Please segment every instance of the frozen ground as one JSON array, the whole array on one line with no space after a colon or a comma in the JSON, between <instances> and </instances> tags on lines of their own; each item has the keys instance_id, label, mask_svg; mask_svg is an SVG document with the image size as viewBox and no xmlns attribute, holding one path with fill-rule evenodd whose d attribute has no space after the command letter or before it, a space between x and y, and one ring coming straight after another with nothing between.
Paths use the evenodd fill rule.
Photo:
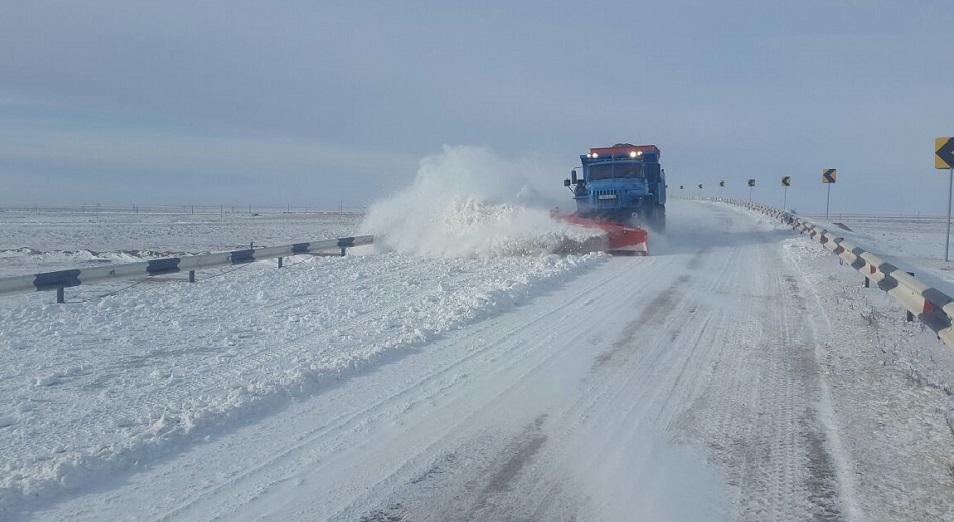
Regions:
<instances>
[{"instance_id":1,"label":"frozen ground","mask_svg":"<svg viewBox=\"0 0 954 522\"><path fill-rule=\"evenodd\" d=\"M709 520L954 520L952 502L954 355L928 331L905 316L885 293L861 287L861 276L809 240L759 214L716 203L672 202L666 236L653 235L653 257L520 255L495 247L482 255L446 257L407 252L405 236L389 248L366 249L344 258L295 258L282 270L264 261L233 271L202 271L195 286L176 277L68 290L66 305L55 305L49 292L0 299L0 519L77 520ZM142 217L104 223L61 215L44 217L44 225L2 214L2 275L31 273L49 252L54 270L79 259L64 251L93 250L100 259L126 259L120 250L163 252L226 250L253 241L268 245L357 233L360 224L327 217L278 215L266 219L151 221ZM890 235L844 223L875 241L869 248L897 246L913 264L931 256L916 249L924 237L892 222Z\"/></svg>"}]
</instances>

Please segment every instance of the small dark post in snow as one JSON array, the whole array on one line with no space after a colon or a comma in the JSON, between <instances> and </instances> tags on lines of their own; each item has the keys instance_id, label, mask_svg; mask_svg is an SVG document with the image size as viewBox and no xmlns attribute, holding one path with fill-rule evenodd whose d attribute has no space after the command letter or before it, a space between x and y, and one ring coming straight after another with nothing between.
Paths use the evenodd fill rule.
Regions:
<instances>
[{"instance_id":1,"label":"small dark post in snow","mask_svg":"<svg viewBox=\"0 0 954 522\"><path fill-rule=\"evenodd\" d=\"M189 281L190 283L194 283L196 282L195 275L195 270L190 270L189 273Z\"/></svg>"},{"instance_id":2,"label":"small dark post in snow","mask_svg":"<svg viewBox=\"0 0 954 522\"><path fill-rule=\"evenodd\" d=\"M865 288L870 288L870 279L866 277L864 279L864 284Z\"/></svg>"},{"instance_id":3,"label":"small dark post in snow","mask_svg":"<svg viewBox=\"0 0 954 522\"><path fill-rule=\"evenodd\" d=\"M59 304L63 304L65 301L65 295L64 288L59 286L56 290L57 294L56 295L56 302Z\"/></svg>"},{"instance_id":4,"label":"small dark post in snow","mask_svg":"<svg viewBox=\"0 0 954 522\"><path fill-rule=\"evenodd\" d=\"M914 316L910 311L906 311L906 318L907 322L911 322L914 320ZM913 277L914 277L914 272L906 272Z\"/></svg>"},{"instance_id":5,"label":"small dark post in snow","mask_svg":"<svg viewBox=\"0 0 954 522\"><path fill-rule=\"evenodd\" d=\"M284 258L280 257L278 259L278 267L279 269L283 267L283 259Z\"/></svg>"},{"instance_id":6,"label":"small dark post in snow","mask_svg":"<svg viewBox=\"0 0 954 522\"><path fill-rule=\"evenodd\" d=\"M344 257L346 254L346 249L347 248L343 247L341 249L341 257Z\"/></svg>"}]
</instances>

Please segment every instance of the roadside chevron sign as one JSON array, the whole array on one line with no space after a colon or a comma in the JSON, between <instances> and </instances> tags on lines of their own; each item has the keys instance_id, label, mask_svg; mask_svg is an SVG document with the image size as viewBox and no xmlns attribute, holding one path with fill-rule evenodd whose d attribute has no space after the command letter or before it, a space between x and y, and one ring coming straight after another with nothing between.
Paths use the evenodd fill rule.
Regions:
<instances>
[{"instance_id":1,"label":"roadside chevron sign","mask_svg":"<svg viewBox=\"0 0 954 522\"><path fill-rule=\"evenodd\" d=\"M837 171L836 169L824 169L822 172L822 182L826 184L836 183Z\"/></svg>"},{"instance_id":2,"label":"roadside chevron sign","mask_svg":"<svg viewBox=\"0 0 954 522\"><path fill-rule=\"evenodd\" d=\"M935 169L950 169L954 168L954 138L948 137L935 138Z\"/></svg>"},{"instance_id":3,"label":"roadside chevron sign","mask_svg":"<svg viewBox=\"0 0 954 522\"><path fill-rule=\"evenodd\" d=\"M754 187L756 182L756 180L754 179L749 179L748 182L748 186L750 187Z\"/></svg>"},{"instance_id":4,"label":"roadside chevron sign","mask_svg":"<svg viewBox=\"0 0 954 522\"><path fill-rule=\"evenodd\" d=\"M783 186L787 187L791 185L791 177L787 176L786 177L782 177L781 182Z\"/></svg>"}]
</instances>

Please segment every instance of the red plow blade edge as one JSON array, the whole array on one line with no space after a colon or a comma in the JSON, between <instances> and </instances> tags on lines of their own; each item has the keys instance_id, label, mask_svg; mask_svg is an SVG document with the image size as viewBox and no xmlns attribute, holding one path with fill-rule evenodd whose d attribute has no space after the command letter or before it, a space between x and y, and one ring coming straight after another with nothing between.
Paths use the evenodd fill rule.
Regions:
<instances>
[{"instance_id":1,"label":"red plow blade edge","mask_svg":"<svg viewBox=\"0 0 954 522\"><path fill-rule=\"evenodd\" d=\"M600 249L614 255L634 255L645 256L649 255L648 244L648 234L646 230L640 227L628 227L615 223L584 218L574 214L563 214L553 211L550 217L569 224L592 229L600 229L606 234L606 247Z\"/></svg>"}]
</instances>

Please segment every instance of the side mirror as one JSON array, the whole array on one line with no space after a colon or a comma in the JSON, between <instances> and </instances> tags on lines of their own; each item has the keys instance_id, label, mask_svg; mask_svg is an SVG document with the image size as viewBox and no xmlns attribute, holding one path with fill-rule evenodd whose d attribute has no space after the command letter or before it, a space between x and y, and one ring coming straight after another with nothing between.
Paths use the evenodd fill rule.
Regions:
<instances>
[{"instance_id":1,"label":"side mirror","mask_svg":"<svg viewBox=\"0 0 954 522\"><path fill-rule=\"evenodd\" d=\"M577 172L574 170L572 170L571 173L571 183L573 184L577 184L578 180L577 176Z\"/></svg>"},{"instance_id":2,"label":"side mirror","mask_svg":"<svg viewBox=\"0 0 954 522\"><path fill-rule=\"evenodd\" d=\"M569 179L565 179L564 181L564 185L565 187L569 187L571 184L571 180Z\"/></svg>"}]
</instances>

